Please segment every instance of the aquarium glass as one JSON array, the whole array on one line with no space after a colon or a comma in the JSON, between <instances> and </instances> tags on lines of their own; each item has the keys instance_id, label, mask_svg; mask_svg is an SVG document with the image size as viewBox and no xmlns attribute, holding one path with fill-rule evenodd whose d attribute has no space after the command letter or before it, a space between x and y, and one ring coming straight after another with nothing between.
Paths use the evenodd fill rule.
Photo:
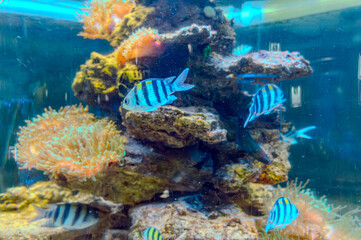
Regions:
<instances>
[{"instance_id":1,"label":"aquarium glass","mask_svg":"<svg viewBox=\"0 0 361 240\"><path fill-rule=\"evenodd\" d=\"M360 240L361 235L361 2L357 0L267 0L261 1L227 0L0 0L0 239L236 239L285 239Z\"/></svg>"}]
</instances>

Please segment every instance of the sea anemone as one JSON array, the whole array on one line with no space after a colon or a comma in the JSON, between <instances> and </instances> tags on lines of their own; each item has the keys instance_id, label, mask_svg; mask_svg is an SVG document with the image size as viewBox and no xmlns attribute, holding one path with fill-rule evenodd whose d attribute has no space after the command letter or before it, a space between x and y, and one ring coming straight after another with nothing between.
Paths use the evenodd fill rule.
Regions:
<instances>
[{"instance_id":1,"label":"sea anemone","mask_svg":"<svg viewBox=\"0 0 361 240\"><path fill-rule=\"evenodd\" d=\"M158 56L163 53L163 48L161 40L161 36L158 34L156 30L149 28L140 28L133 34L129 38L122 42L120 46L116 49L116 55L117 61L119 66L123 66L126 62L132 59L144 57L154 57Z\"/></svg>"},{"instance_id":2,"label":"sea anemone","mask_svg":"<svg viewBox=\"0 0 361 240\"><path fill-rule=\"evenodd\" d=\"M79 13L79 20L84 23L83 29L84 31L79 33L78 36L83 36L84 38L97 39L106 39L113 32L115 25L119 22L129 13L134 9L135 5L134 0L94 0L89 2L87 7L83 9L83 13L81 16Z\"/></svg>"},{"instance_id":3,"label":"sea anemone","mask_svg":"<svg viewBox=\"0 0 361 240\"><path fill-rule=\"evenodd\" d=\"M38 116L31 121L26 121L26 126L20 128L18 142L16 145L18 163L24 168L30 169L34 168L43 171L52 178L58 178L62 176L69 180L75 179L85 180L91 177L94 181L96 175L102 172L112 163L118 164L124 157L124 149L125 139L116 128L114 122L105 119L97 120L94 115L88 112L88 107L78 106L74 105L65 107L57 111L50 108L45 110L42 116Z\"/></svg>"},{"instance_id":4,"label":"sea anemone","mask_svg":"<svg viewBox=\"0 0 361 240\"><path fill-rule=\"evenodd\" d=\"M318 199L311 190L305 188L308 182L303 184L302 182L298 183L297 180L287 183L286 189L279 186L272 192L272 197L265 200L264 209L261 210L268 218L268 213L276 200L280 197L288 197L295 205L299 211L299 215L296 220L284 229L274 230L278 231L279 235L285 237L285 239L307 239L314 240L319 239L326 240L356 240L361 239L361 228L356 224L357 218L354 214L359 213L361 209L358 208L341 215L340 211L345 207L336 207L327 204L327 201L325 196Z\"/></svg>"}]
</instances>

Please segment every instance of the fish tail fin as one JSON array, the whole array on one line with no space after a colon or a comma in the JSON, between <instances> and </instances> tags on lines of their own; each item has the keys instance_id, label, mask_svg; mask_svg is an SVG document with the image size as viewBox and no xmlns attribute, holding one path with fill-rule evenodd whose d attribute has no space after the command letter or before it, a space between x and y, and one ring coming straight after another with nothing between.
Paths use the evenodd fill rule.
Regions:
<instances>
[{"instance_id":1,"label":"fish tail fin","mask_svg":"<svg viewBox=\"0 0 361 240\"><path fill-rule=\"evenodd\" d=\"M297 131L297 136L301 138L312 139L312 137L305 134L307 132L316 128L316 126L310 126L305 128L304 128Z\"/></svg>"},{"instance_id":2,"label":"fish tail fin","mask_svg":"<svg viewBox=\"0 0 361 240\"><path fill-rule=\"evenodd\" d=\"M37 216L29 221L29 222L33 222L41 219L45 217L46 213L46 210L42 208L39 207L39 206L32 204L32 205L34 208L37 214Z\"/></svg>"},{"instance_id":3,"label":"fish tail fin","mask_svg":"<svg viewBox=\"0 0 361 240\"><path fill-rule=\"evenodd\" d=\"M243 127L245 128L246 127L248 123L251 119L253 115L254 114L250 112L245 122Z\"/></svg>"},{"instance_id":4,"label":"fish tail fin","mask_svg":"<svg viewBox=\"0 0 361 240\"><path fill-rule=\"evenodd\" d=\"M243 151L252 156L257 160L267 165L269 165L272 163L269 157L268 156L260 146L254 139L250 134L247 129L237 127L237 132L238 130L237 137L237 144L239 151Z\"/></svg>"},{"instance_id":5,"label":"fish tail fin","mask_svg":"<svg viewBox=\"0 0 361 240\"><path fill-rule=\"evenodd\" d=\"M175 91L185 91L190 89L194 87L194 85L190 84L188 84L184 83L187 77L187 75L189 70L187 67L176 79L172 84L173 88L174 86Z\"/></svg>"}]
</instances>

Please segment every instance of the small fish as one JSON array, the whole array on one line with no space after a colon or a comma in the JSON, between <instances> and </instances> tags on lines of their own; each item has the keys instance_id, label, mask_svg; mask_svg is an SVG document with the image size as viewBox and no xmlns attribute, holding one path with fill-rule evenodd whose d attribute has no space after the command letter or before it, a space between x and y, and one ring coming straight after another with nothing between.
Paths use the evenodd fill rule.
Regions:
<instances>
[{"instance_id":1,"label":"small fish","mask_svg":"<svg viewBox=\"0 0 361 240\"><path fill-rule=\"evenodd\" d=\"M284 96L283 92L280 88L273 84L268 84L266 85L261 87L257 92L252 99L252 104L250 108L249 109L249 114L244 124L244 129L247 125L249 121L250 122L254 120L261 115L266 115L270 113L276 108L286 101L287 100L283 98Z\"/></svg>"},{"instance_id":2,"label":"small fish","mask_svg":"<svg viewBox=\"0 0 361 240\"><path fill-rule=\"evenodd\" d=\"M281 75L273 74L252 73L243 73L245 74L241 74L237 75L237 82L240 83L251 83L249 84L264 83L262 84L274 83L276 80L281 78Z\"/></svg>"},{"instance_id":3,"label":"small fish","mask_svg":"<svg viewBox=\"0 0 361 240\"><path fill-rule=\"evenodd\" d=\"M172 94L177 91L185 91L190 89L194 87L194 85L183 83L186 79L189 69L187 68L174 80L175 77L171 77L163 79L156 78L148 79L144 80L131 89L125 98L122 105L124 109L136 112L140 112L153 111L164 105L170 104L178 98Z\"/></svg>"},{"instance_id":4,"label":"small fish","mask_svg":"<svg viewBox=\"0 0 361 240\"><path fill-rule=\"evenodd\" d=\"M295 131L297 130L292 130L289 132L285 134L281 134L281 137L283 141L293 144L297 144L298 142L296 138L301 138L312 139L312 137L305 134L307 132L311 130L316 129L316 126L310 126L305 128Z\"/></svg>"},{"instance_id":5,"label":"small fish","mask_svg":"<svg viewBox=\"0 0 361 240\"><path fill-rule=\"evenodd\" d=\"M48 227L62 227L68 230L78 230L87 228L94 225L99 221L99 217L95 209L90 206L85 204L75 203L67 203L63 204L57 204L52 207L48 210L43 209L35 205L33 205L38 213L37 217L30 221L36 221L40 219L46 218L47 222L41 226Z\"/></svg>"},{"instance_id":6,"label":"small fish","mask_svg":"<svg viewBox=\"0 0 361 240\"><path fill-rule=\"evenodd\" d=\"M259 143L254 140L254 139L247 129L243 128L242 128L238 125L236 132L236 137L237 147L239 151L242 151L247 153L247 154L252 156L257 160L267 165L269 165L272 163L271 160L264 150L261 148Z\"/></svg>"},{"instance_id":7,"label":"small fish","mask_svg":"<svg viewBox=\"0 0 361 240\"><path fill-rule=\"evenodd\" d=\"M253 48L253 47L249 45L241 44L241 45L234 48L232 52L233 55L238 55L236 56L244 55L251 51Z\"/></svg>"},{"instance_id":8,"label":"small fish","mask_svg":"<svg viewBox=\"0 0 361 240\"><path fill-rule=\"evenodd\" d=\"M34 169L34 168L30 170L28 169L19 169L18 167L18 172L20 183L23 185L28 186L36 182L45 180L49 180L49 177L46 175L41 171Z\"/></svg>"},{"instance_id":9,"label":"small fish","mask_svg":"<svg viewBox=\"0 0 361 240\"><path fill-rule=\"evenodd\" d=\"M190 54L194 53L193 52L192 45L190 44L187 45L189 53Z\"/></svg>"},{"instance_id":10,"label":"small fish","mask_svg":"<svg viewBox=\"0 0 361 240\"><path fill-rule=\"evenodd\" d=\"M269 215L265 231L267 233L269 230L274 229L281 229L285 227L294 221L297 217L299 215L298 210L296 207L288 198L284 197L280 197L275 203L269 213Z\"/></svg>"},{"instance_id":11,"label":"small fish","mask_svg":"<svg viewBox=\"0 0 361 240\"><path fill-rule=\"evenodd\" d=\"M142 236L143 234L143 240L164 240L164 239L162 235L155 227L149 227L143 232Z\"/></svg>"},{"instance_id":12,"label":"small fish","mask_svg":"<svg viewBox=\"0 0 361 240\"><path fill-rule=\"evenodd\" d=\"M168 198L169 196L169 190L167 189L163 191L165 192L161 193L163 194L159 196L162 198Z\"/></svg>"}]
</instances>

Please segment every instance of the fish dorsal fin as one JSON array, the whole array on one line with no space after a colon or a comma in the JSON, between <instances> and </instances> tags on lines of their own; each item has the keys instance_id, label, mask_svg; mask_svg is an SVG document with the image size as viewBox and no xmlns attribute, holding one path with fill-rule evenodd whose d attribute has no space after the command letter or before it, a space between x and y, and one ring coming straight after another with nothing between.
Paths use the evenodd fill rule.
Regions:
<instances>
[{"instance_id":1,"label":"fish dorsal fin","mask_svg":"<svg viewBox=\"0 0 361 240\"><path fill-rule=\"evenodd\" d=\"M164 82L168 84L171 84L174 80L176 77L177 76L173 76L171 77L170 77L163 79Z\"/></svg>"}]
</instances>

